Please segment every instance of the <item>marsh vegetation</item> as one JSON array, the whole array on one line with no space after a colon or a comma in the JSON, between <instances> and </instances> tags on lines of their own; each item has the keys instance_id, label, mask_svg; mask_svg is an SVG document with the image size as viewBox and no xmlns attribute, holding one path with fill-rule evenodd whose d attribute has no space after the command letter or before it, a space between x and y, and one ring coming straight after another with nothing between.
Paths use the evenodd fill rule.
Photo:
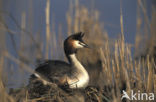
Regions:
<instances>
[{"instance_id":1,"label":"marsh vegetation","mask_svg":"<svg viewBox=\"0 0 156 102\"><path fill-rule=\"evenodd\" d=\"M88 8L84 6L79 4L78 0L74 3L71 2L69 5L69 10L66 12L67 32L62 32L63 26L60 24L58 27L58 31L56 31L54 22L51 26L50 23L50 4L50 0L47 0L45 12L46 30L46 34L44 34L44 38L40 33L34 33L27 31L26 24L26 16L24 12L21 15L21 22L17 22L17 20L9 13L5 12L0 12L0 80L0 102L18 102L16 101L30 102L42 101L49 102L116 102L121 102L122 90L125 90L129 95L132 89L135 92L139 92L138 91L146 93L156 93L156 26L156 7L152 6L151 19L147 16L146 6L146 2L142 2L142 0L138 0L137 5L136 32L136 36L134 44L127 43L124 38L124 27L122 9L124 9L121 4L120 11L120 24L121 32L117 38L109 38L107 31L105 30L103 26L105 22L100 23L99 18L100 12L94 9L89 10ZM83 49L79 51L77 57L87 69L89 73L91 79L88 87L84 90L74 90L67 92L61 89L54 83L46 86L40 85L35 90L44 92L42 96L38 95L34 96L36 98L30 98L27 89L28 82L25 79L29 77L24 77L24 75L28 75L32 74L35 67L40 60L47 59L54 59L58 58L67 61L63 52L63 42L66 37L71 34L80 31L85 32L85 40L93 49ZM20 77L20 87L12 88L8 86L8 81L15 81L16 83L16 78L12 78L12 76L17 70L18 74L16 77ZM17 28L20 29L20 32L13 31L5 22L5 17L6 15L12 20ZM12 53L9 49L9 44L12 44L11 48L16 52ZM122 100L127 102L130 100ZM34 92L33 88L31 92ZM134 50L132 54L132 49Z\"/></svg>"}]
</instances>

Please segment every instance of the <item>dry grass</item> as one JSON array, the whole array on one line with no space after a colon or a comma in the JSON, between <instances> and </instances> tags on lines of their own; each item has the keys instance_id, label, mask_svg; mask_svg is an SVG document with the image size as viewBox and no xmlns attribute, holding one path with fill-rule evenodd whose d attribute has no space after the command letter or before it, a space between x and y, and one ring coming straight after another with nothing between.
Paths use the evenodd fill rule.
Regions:
<instances>
[{"instance_id":1,"label":"dry grass","mask_svg":"<svg viewBox=\"0 0 156 102\"><path fill-rule=\"evenodd\" d=\"M27 90L26 85L20 86L25 88L15 89L8 89L6 80L11 72L11 71L6 74L5 70L10 70L11 64L14 68L21 70L17 72L23 73L27 73L32 74L33 70L32 66L35 65L35 61L41 58L46 58L53 57L57 51L59 52L57 45L61 46L64 38L63 39L62 27L60 24L59 29L59 35L60 36L56 37L55 28L55 24L52 25L52 31L51 31L49 14L50 12L50 6L49 4L50 0L47 0L47 5L45 10L46 22L46 44L44 48L43 39L39 33L34 35L26 30L25 26L26 24L25 17L25 13L21 14L22 18L21 25L20 27L18 23L12 16L12 19L21 30L21 36L17 33L9 29L4 22L3 15L0 16L0 29L4 29L0 31L0 93L0 102L14 102L18 101L29 102L43 101L56 102L84 102L121 102L121 98L122 90L125 90L129 95L131 90L145 92L150 92L156 93L156 52L156 39L155 32L156 34L155 25L156 10L153 6L152 18L150 22L147 16L147 12L145 7L141 0L138 0L138 5L137 30L136 41L134 46L125 42L124 37L124 30L122 10L122 4L119 11L121 11L120 16L121 36L120 36L114 40L108 37L107 32L103 29L102 25L99 20L99 12L96 10L89 11L86 7L80 6L78 0L74 4L70 1L70 6L68 12L66 13L67 23L68 29L67 34L71 34L75 32L81 31L86 33L85 40L92 48L91 50L87 49L83 49L79 51L77 55L79 59L87 69L91 78L89 85L85 90L70 90L70 92L66 92L55 85L55 83L44 86L40 83L34 90L32 83ZM6 32L12 38L11 41L16 52L16 56L12 55L10 51L6 47ZM143 30L147 31L149 35L145 38L142 33L141 25L146 26ZM38 91L35 93L35 90L42 90L44 96L35 96ZM131 47L135 47L135 59L132 55ZM139 50L141 45L147 45L142 48L145 52L143 53ZM139 16L142 10L144 15L143 17ZM33 99L30 94L33 94L34 91L35 95ZM18 38L20 41L15 41L14 37ZM32 93L27 93L30 89ZM63 54L60 58L64 58ZM44 80L42 78L39 82ZM17 45L19 42L20 46ZM46 52L45 54L42 52Z\"/></svg>"}]
</instances>

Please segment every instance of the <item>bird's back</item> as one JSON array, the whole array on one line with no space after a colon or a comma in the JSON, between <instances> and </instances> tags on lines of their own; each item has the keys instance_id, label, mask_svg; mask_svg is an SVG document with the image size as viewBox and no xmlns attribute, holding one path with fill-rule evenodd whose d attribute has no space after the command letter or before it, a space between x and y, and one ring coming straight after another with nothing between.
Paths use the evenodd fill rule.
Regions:
<instances>
[{"instance_id":1,"label":"bird's back","mask_svg":"<svg viewBox=\"0 0 156 102\"><path fill-rule=\"evenodd\" d=\"M39 73L41 75L45 78L52 82L57 81L61 78L67 75L70 75L71 73L72 68L71 68L70 64L67 63L62 61L54 60L48 60L44 62L43 63L38 65L38 66L35 70L35 72ZM34 75L30 76L33 77L34 77Z\"/></svg>"}]
</instances>

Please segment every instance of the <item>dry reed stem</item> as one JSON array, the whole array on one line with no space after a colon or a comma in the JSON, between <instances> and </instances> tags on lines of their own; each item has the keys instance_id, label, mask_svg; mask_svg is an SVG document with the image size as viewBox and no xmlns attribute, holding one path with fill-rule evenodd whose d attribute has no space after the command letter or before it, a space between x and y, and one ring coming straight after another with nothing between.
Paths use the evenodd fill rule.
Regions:
<instances>
[{"instance_id":1,"label":"dry reed stem","mask_svg":"<svg viewBox=\"0 0 156 102\"><path fill-rule=\"evenodd\" d=\"M142 10L144 15L146 24L147 24L148 30L150 33L150 26L151 28L150 24L147 14L147 12L142 2L142 0L138 0L138 3Z\"/></svg>"},{"instance_id":2,"label":"dry reed stem","mask_svg":"<svg viewBox=\"0 0 156 102\"><path fill-rule=\"evenodd\" d=\"M72 19L73 11L74 7L73 9L73 4L72 0L70 0L69 9L66 14L66 17L68 29L67 34L68 36L73 33L73 31L72 28L73 30L72 23Z\"/></svg>"},{"instance_id":3,"label":"dry reed stem","mask_svg":"<svg viewBox=\"0 0 156 102\"><path fill-rule=\"evenodd\" d=\"M74 26L74 32L78 32L79 30L79 22L80 16L79 5L79 1L77 0L75 0L76 11L75 9L76 13L75 13Z\"/></svg>"},{"instance_id":4,"label":"dry reed stem","mask_svg":"<svg viewBox=\"0 0 156 102\"><path fill-rule=\"evenodd\" d=\"M102 63L102 71L104 74L105 70L104 65L105 67L104 63L105 59L104 54L102 48L100 48L100 52Z\"/></svg>"},{"instance_id":5,"label":"dry reed stem","mask_svg":"<svg viewBox=\"0 0 156 102\"><path fill-rule=\"evenodd\" d=\"M0 94L1 92L0 97L1 101L5 102L9 101L10 102L15 102L13 98L11 96L10 97L6 91L6 89L2 80L2 74L3 70L2 70L4 66L4 56L0 56Z\"/></svg>"},{"instance_id":6,"label":"dry reed stem","mask_svg":"<svg viewBox=\"0 0 156 102\"><path fill-rule=\"evenodd\" d=\"M123 32L124 29L123 24L123 20L122 7L122 0L120 0L120 19L121 33L121 38L120 45L121 43L120 51L121 65L122 68L121 68L123 72L122 71L121 76L123 73L123 77L125 77L125 79L124 79L126 82L126 86L127 88L126 89L128 93L129 93L131 89L130 86L129 78L127 70L125 67L125 49L124 36L124 30Z\"/></svg>"},{"instance_id":7,"label":"dry reed stem","mask_svg":"<svg viewBox=\"0 0 156 102\"><path fill-rule=\"evenodd\" d=\"M45 11L46 19L46 59L50 58L49 57L49 46L50 42L49 44L50 36L50 0L47 0L46 5Z\"/></svg>"},{"instance_id":8,"label":"dry reed stem","mask_svg":"<svg viewBox=\"0 0 156 102\"><path fill-rule=\"evenodd\" d=\"M149 61L149 57L148 55L147 62L148 71L147 82L147 92L152 92L153 90L153 86L154 88L153 83L153 70L151 62Z\"/></svg>"}]
</instances>

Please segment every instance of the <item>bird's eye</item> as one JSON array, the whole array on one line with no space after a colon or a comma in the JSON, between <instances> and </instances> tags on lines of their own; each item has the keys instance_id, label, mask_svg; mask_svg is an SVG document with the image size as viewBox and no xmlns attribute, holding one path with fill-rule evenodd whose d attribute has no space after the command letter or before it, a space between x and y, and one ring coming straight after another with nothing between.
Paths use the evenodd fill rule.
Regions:
<instances>
[{"instance_id":1,"label":"bird's eye","mask_svg":"<svg viewBox=\"0 0 156 102\"><path fill-rule=\"evenodd\" d=\"M80 45L83 45L81 44L83 43L79 42Z\"/></svg>"}]
</instances>

